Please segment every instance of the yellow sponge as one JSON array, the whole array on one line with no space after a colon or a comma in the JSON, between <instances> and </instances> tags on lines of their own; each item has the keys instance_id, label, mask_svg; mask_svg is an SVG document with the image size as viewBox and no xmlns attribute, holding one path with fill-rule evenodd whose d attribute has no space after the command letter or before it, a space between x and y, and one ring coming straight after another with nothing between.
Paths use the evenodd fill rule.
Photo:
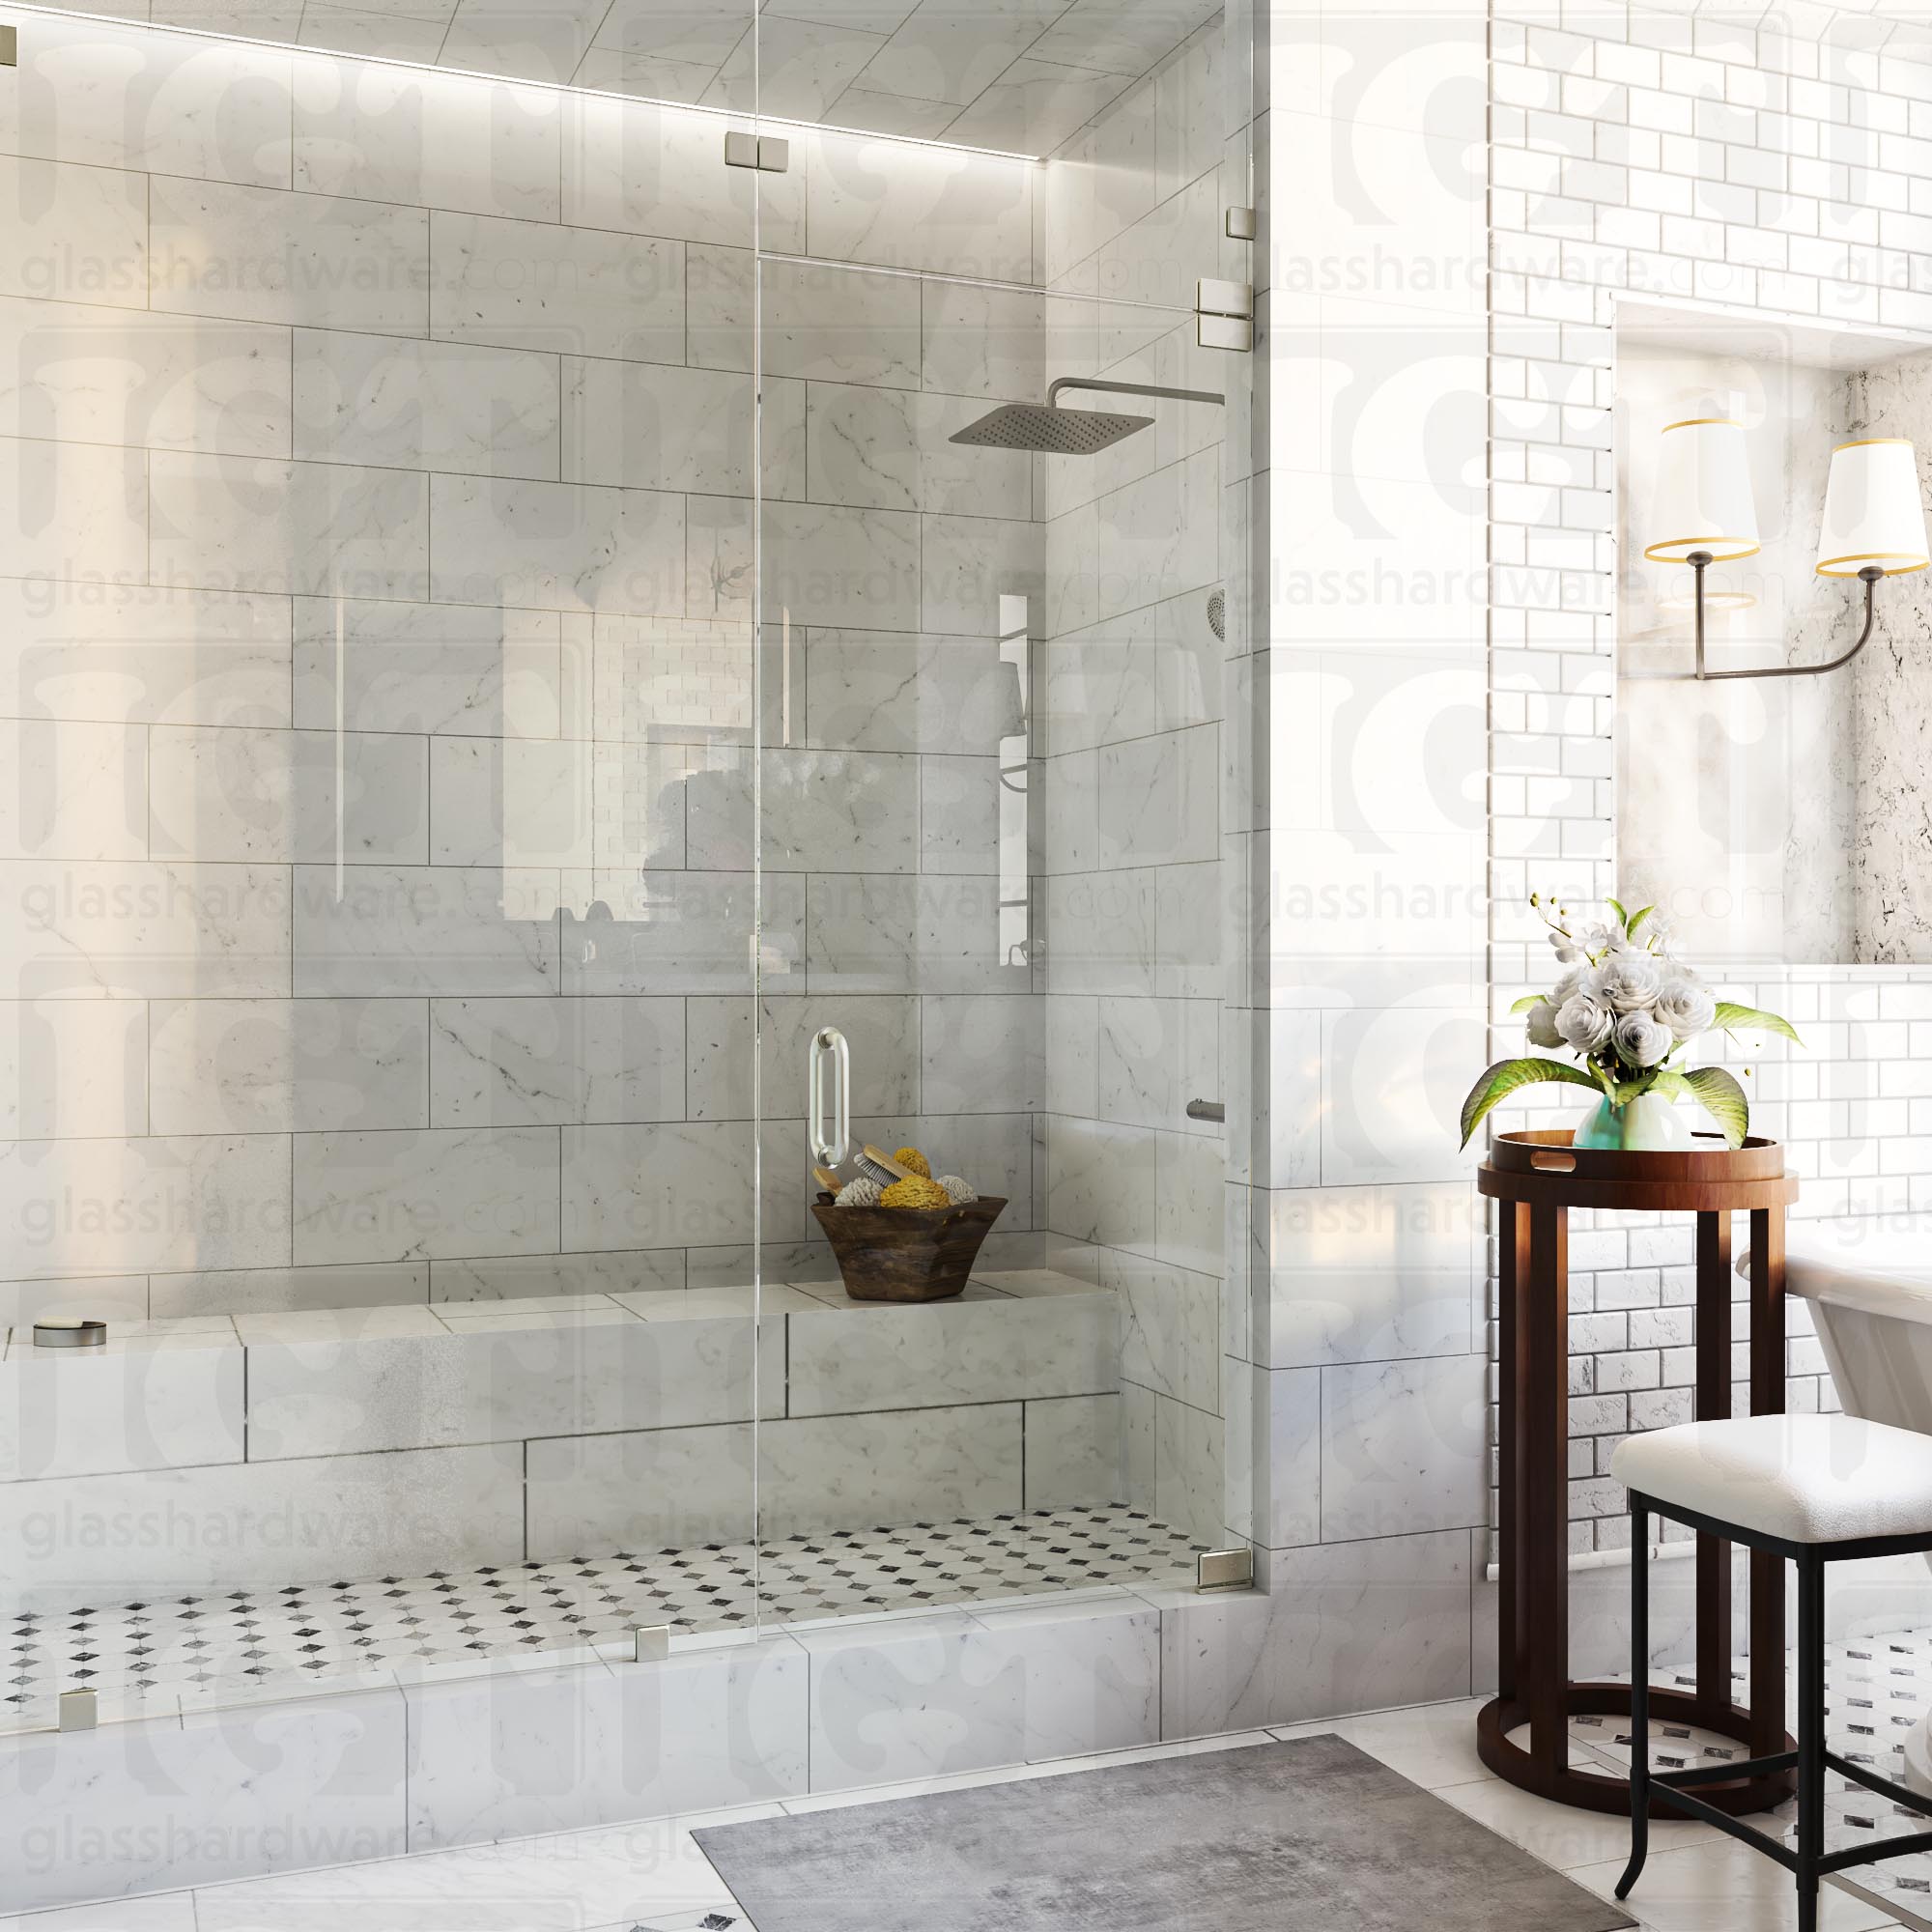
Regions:
<instances>
[{"instance_id":1,"label":"yellow sponge","mask_svg":"<svg viewBox=\"0 0 1932 1932\"><path fill-rule=\"evenodd\" d=\"M913 1177L895 1182L880 1195L878 1205L887 1208L922 1209L943 1208L951 1205L947 1191L929 1179Z\"/></svg>"},{"instance_id":2,"label":"yellow sponge","mask_svg":"<svg viewBox=\"0 0 1932 1932\"><path fill-rule=\"evenodd\" d=\"M930 1165L926 1158L918 1149L908 1146L895 1151L894 1157L900 1165L906 1167L915 1175L927 1179L932 1179Z\"/></svg>"}]
</instances>

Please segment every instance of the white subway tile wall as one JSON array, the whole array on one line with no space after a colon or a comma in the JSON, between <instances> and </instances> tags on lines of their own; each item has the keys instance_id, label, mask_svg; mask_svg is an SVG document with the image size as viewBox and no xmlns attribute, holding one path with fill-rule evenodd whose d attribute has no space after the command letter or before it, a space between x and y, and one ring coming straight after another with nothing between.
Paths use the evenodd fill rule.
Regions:
<instances>
[{"instance_id":1,"label":"white subway tile wall","mask_svg":"<svg viewBox=\"0 0 1932 1932\"><path fill-rule=\"evenodd\" d=\"M1529 891L1598 899L1614 889L1613 306L1620 295L1720 304L1743 315L1920 330L1932 316L1932 45L1883 19L1843 14L1741 21L1603 3L1552 22L1548 9L1499 2L1492 34L1490 526L1492 549L1491 1013L1497 1055L1520 1044L1507 1004L1546 979L1547 952ZM1722 973L1726 995L1787 1014L1805 1045L1749 1041L1724 1050L1725 1063L1752 1068L1753 1126L1783 1140L1802 1183L1799 1218L1872 1222L1932 1209L1932 1144L1919 1118L1920 1059L1932 1051L1932 973L1908 967L1745 965ZM1691 1227L1579 1215L1572 1240L1572 1540L1575 1550L1619 1547L1628 1539L1621 1493L1605 1473L1617 1439L1690 1415ZM1793 1407L1832 1406L1834 1393L1802 1302L1788 1311L1787 1399ZM1566 1122L1573 1108L1513 1111L1509 1124Z\"/></svg>"}]
</instances>

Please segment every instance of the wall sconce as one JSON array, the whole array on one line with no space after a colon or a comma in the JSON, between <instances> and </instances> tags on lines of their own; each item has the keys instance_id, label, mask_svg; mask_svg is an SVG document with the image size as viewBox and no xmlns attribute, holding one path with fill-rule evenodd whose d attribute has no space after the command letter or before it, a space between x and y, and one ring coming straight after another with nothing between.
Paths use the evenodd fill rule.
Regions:
<instances>
[{"instance_id":1,"label":"wall sconce","mask_svg":"<svg viewBox=\"0 0 1932 1932\"><path fill-rule=\"evenodd\" d=\"M1925 568L1930 561L1914 446L1907 439L1862 439L1834 449L1829 473L1816 575L1859 579L1864 585L1864 624L1857 640L1846 652L1822 664L1712 670L1705 666L1706 572L1713 562L1737 560L1759 550L1758 534L1742 425L1725 418L1700 418L1670 424L1665 429L1664 458L1655 515L1665 527L1681 533L1646 546L1644 554L1653 560L1690 563L1694 573L1695 668L1690 673L1637 673L1673 682L1817 675L1839 668L1855 658L1870 639L1875 620L1875 583L1883 577Z\"/></svg>"}]
</instances>

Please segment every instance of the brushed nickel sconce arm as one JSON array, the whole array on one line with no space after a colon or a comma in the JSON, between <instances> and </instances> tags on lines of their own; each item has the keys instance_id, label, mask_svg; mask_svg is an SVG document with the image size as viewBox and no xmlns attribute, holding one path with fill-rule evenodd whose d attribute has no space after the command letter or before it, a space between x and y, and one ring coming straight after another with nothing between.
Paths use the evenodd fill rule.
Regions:
<instances>
[{"instance_id":1,"label":"brushed nickel sconce arm","mask_svg":"<svg viewBox=\"0 0 1932 1932\"><path fill-rule=\"evenodd\" d=\"M1714 559L1710 552L1691 552L1685 560L1693 568L1695 588L1695 668L1690 672L1634 671L1622 674L1630 681L1672 681L1698 682L1751 678L1792 677L1822 674L1836 669L1858 656L1871 637L1875 622L1875 585L1886 573L1876 565L1866 565L1856 574L1864 586L1864 623L1859 638L1849 649L1833 659L1819 664L1714 670L1706 668L1705 572Z\"/></svg>"}]
</instances>

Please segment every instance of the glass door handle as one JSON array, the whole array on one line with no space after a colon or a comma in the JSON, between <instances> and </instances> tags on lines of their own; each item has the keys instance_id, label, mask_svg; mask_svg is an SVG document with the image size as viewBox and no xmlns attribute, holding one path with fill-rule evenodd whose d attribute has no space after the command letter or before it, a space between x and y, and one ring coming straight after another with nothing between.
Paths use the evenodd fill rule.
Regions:
<instances>
[{"instance_id":1,"label":"glass door handle","mask_svg":"<svg viewBox=\"0 0 1932 1932\"><path fill-rule=\"evenodd\" d=\"M850 1143L850 1065L848 1041L839 1030L828 1026L815 1032L810 1045L808 1112L810 1151L814 1163L835 1169L845 1158ZM828 1137L824 1118L824 1063L829 1054L833 1063L835 1087L833 1131Z\"/></svg>"}]
</instances>

